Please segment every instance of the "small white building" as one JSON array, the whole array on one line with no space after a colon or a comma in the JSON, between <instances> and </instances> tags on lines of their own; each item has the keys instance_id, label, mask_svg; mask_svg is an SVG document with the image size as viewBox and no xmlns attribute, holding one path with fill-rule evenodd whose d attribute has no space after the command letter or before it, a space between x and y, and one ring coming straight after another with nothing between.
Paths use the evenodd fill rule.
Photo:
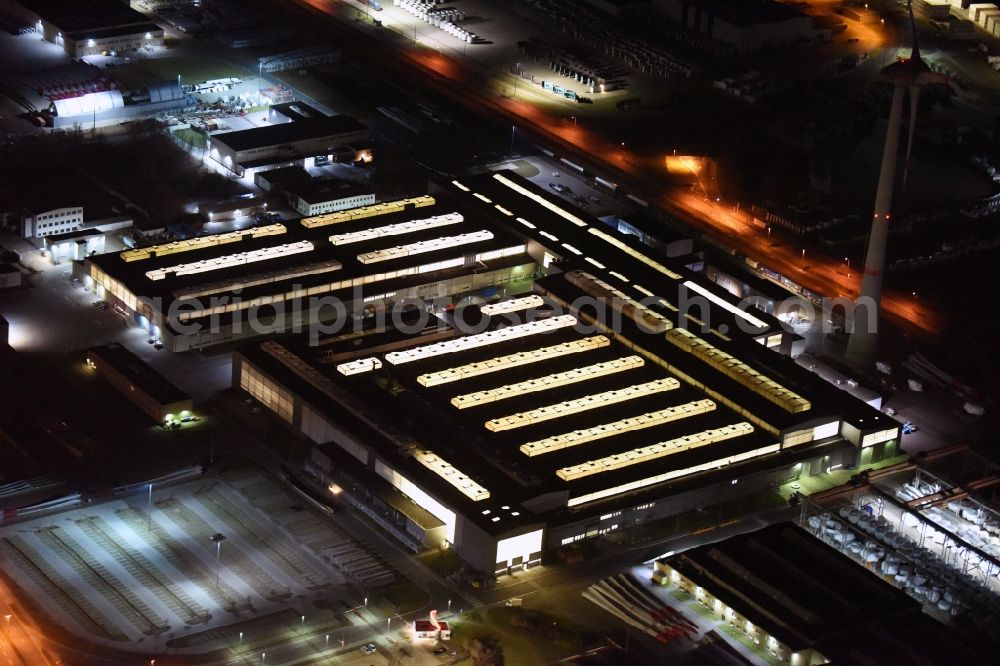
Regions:
<instances>
[{"instance_id":1,"label":"small white building","mask_svg":"<svg viewBox=\"0 0 1000 666\"><path fill-rule=\"evenodd\" d=\"M375 195L355 183L334 179L307 182L294 185L286 188L289 200L289 204L303 216L310 216L375 204Z\"/></svg>"},{"instance_id":2,"label":"small white building","mask_svg":"<svg viewBox=\"0 0 1000 666\"><path fill-rule=\"evenodd\" d=\"M47 236L76 231L83 228L83 206L69 206L37 211L25 211L21 217L21 235L26 238L43 238Z\"/></svg>"}]
</instances>

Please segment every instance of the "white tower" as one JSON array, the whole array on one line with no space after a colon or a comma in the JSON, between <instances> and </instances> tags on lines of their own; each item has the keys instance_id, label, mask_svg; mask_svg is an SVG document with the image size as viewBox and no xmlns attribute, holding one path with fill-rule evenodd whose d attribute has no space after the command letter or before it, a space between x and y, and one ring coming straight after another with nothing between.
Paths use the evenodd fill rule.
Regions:
<instances>
[{"instance_id":1,"label":"white tower","mask_svg":"<svg viewBox=\"0 0 1000 666\"><path fill-rule=\"evenodd\" d=\"M947 78L930 70L920 57L911 0L909 7L912 41L912 50L909 58L895 62L882 70L882 78L893 83L893 94L875 201L873 220L868 242L860 298L854 312L853 327L847 349L848 358L857 363L866 364L873 362L877 346L886 245L891 212L900 132L901 128L904 94L908 91L910 95L910 118L904 182L908 171L915 129L920 87L929 83L947 82Z\"/></svg>"}]
</instances>

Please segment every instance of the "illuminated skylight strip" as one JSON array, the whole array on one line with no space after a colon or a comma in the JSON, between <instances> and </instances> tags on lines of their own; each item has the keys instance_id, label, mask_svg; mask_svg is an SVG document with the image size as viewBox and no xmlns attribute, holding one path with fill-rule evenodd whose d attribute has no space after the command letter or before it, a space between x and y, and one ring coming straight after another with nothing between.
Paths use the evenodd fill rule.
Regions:
<instances>
[{"instance_id":1,"label":"illuminated skylight strip","mask_svg":"<svg viewBox=\"0 0 1000 666\"><path fill-rule=\"evenodd\" d=\"M743 310L737 306L722 298L714 294L703 287L689 280L684 282L684 286L704 297L716 305L748 322L752 325L761 328L768 328L767 324L762 320Z\"/></svg>"},{"instance_id":2,"label":"illuminated skylight strip","mask_svg":"<svg viewBox=\"0 0 1000 666\"><path fill-rule=\"evenodd\" d=\"M546 333L574 326L577 320L571 314L558 316L477 334L385 354L385 360L392 364L397 365L426 359L446 354L489 346L495 344L539 334Z\"/></svg>"},{"instance_id":3,"label":"illuminated skylight strip","mask_svg":"<svg viewBox=\"0 0 1000 666\"><path fill-rule=\"evenodd\" d=\"M566 505L573 507L604 499L674 479L705 471L715 470L730 465L755 458L775 453L780 449L780 444L771 444L760 448L725 457L720 458L701 464L682 469L677 469L653 476L571 498Z\"/></svg>"},{"instance_id":4,"label":"illuminated skylight strip","mask_svg":"<svg viewBox=\"0 0 1000 666\"><path fill-rule=\"evenodd\" d=\"M562 243L563 247L578 256L583 254L581 250L572 245L567 243Z\"/></svg>"},{"instance_id":5,"label":"illuminated skylight strip","mask_svg":"<svg viewBox=\"0 0 1000 666\"><path fill-rule=\"evenodd\" d=\"M660 263L652 259L643 253L638 251L619 239L597 228L591 227L588 231L594 235L664 275L676 280L680 280L681 276Z\"/></svg>"},{"instance_id":6,"label":"illuminated skylight strip","mask_svg":"<svg viewBox=\"0 0 1000 666\"><path fill-rule=\"evenodd\" d=\"M401 212L408 209L431 206L437 203L432 196L425 195L416 197L402 199L338 211L305 218L299 221L303 227L310 229L335 224L343 223L366 218Z\"/></svg>"},{"instance_id":7,"label":"illuminated skylight strip","mask_svg":"<svg viewBox=\"0 0 1000 666\"><path fill-rule=\"evenodd\" d=\"M339 364L336 367L337 371L346 376L370 372L382 368L382 363L377 357L371 357L367 358L363 358Z\"/></svg>"},{"instance_id":8,"label":"illuminated skylight strip","mask_svg":"<svg viewBox=\"0 0 1000 666\"><path fill-rule=\"evenodd\" d=\"M427 468L435 473L466 496L474 501L480 501L488 499L490 495L489 491L436 454L430 451L417 449L414 454L415 459Z\"/></svg>"},{"instance_id":9,"label":"illuminated skylight strip","mask_svg":"<svg viewBox=\"0 0 1000 666\"><path fill-rule=\"evenodd\" d=\"M392 279L460 267L465 264L465 257L457 257L416 266L406 267L384 272L365 275L314 285L308 287L298 286L291 289L262 295L251 299L241 300L234 299L230 302L206 307L199 305L200 301L192 300L178 302L184 307L178 313L179 321L187 321L213 314L232 313L266 305L270 305L294 299L301 299L347 288L360 287Z\"/></svg>"},{"instance_id":10,"label":"illuminated skylight strip","mask_svg":"<svg viewBox=\"0 0 1000 666\"><path fill-rule=\"evenodd\" d=\"M490 420L484 424L487 429L494 432L510 430L549 420L656 394L678 388L680 384L675 378L664 378L615 390L609 391L551 405Z\"/></svg>"},{"instance_id":11,"label":"illuminated skylight strip","mask_svg":"<svg viewBox=\"0 0 1000 666\"><path fill-rule=\"evenodd\" d=\"M628 282L628 278L622 274L616 271L611 270L608 274L624 282Z\"/></svg>"},{"instance_id":12,"label":"illuminated skylight strip","mask_svg":"<svg viewBox=\"0 0 1000 666\"><path fill-rule=\"evenodd\" d=\"M557 237L552 234L544 230L539 232L540 234L541 235L553 241L559 241L558 237Z\"/></svg>"},{"instance_id":13,"label":"illuminated skylight strip","mask_svg":"<svg viewBox=\"0 0 1000 666\"><path fill-rule=\"evenodd\" d=\"M521 217L517 217L516 220L520 223L526 227L530 229L537 229L536 225L525 219Z\"/></svg>"},{"instance_id":14,"label":"illuminated skylight strip","mask_svg":"<svg viewBox=\"0 0 1000 666\"><path fill-rule=\"evenodd\" d=\"M198 284L198 286L175 290L173 293L176 298L190 298L239 289L244 289L254 286L290 280L302 277L332 272L340 270L342 266L339 261L331 259L326 261L296 266L281 270L242 276L214 282Z\"/></svg>"},{"instance_id":15,"label":"illuminated skylight strip","mask_svg":"<svg viewBox=\"0 0 1000 666\"><path fill-rule=\"evenodd\" d=\"M197 237L148 247L131 249L120 252L121 259L127 263L140 260L144 260L154 256L158 257L176 253L196 250L223 244L242 241L248 238L257 238L284 234L287 230L286 226L279 223L249 229Z\"/></svg>"},{"instance_id":16,"label":"illuminated skylight strip","mask_svg":"<svg viewBox=\"0 0 1000 666\"><path fill-rule=\"evenodd\" d=\"M579 217L572 214L547 199L524 188L501 174L494 174L494 178L511 189L543 206L549 210L579 227L586 227L587 223Z\"/></svg>"},{"instance_id":17,"label":"illuminated skylight strip","mask_svg":"<svg viewBox=\"0 0 1000 666\"><path fill-rule=\"evenodd\" d=\"M672 407L627 418L581 430L574 431L523 444L519 451L530 457L552 452L621 434L658 426L674 421L716 410L716 403L709 399L701 399Z\"/></svg>"},{"instance_id":18,"label":"illuminated skylight strip","mask_svg":"<svg viewBox=\"0 0 1000 666\"><path fill-rule=\"evenodd\" d=\"M375 227L343 234L336 234L329 237L330 242L336 246L345 245L390 236L407 234L459 223L463 222L464 218L460 213L450 213L432 217L379 227Z\"/></svg>"},{"instance_id":19,"label":"illuminated skylight strip","mask_svg":"<svg viewBox=\"0 0 1000 666\"><path fill-rule=\"evenodd\" d=\"M146 278L156 281L165 279L169 274L182 275L202 273L241 265L285 257L312 251L314 247L311 241L298 241L298 242L212 258L195 262L156 269L146 272Z\"/></svg>"},{"instance_id":20,"label":"illuminated skylight strip","mask_svg":"<svg viewBox=\"0 0 1000 666\"><path fill-rule=\"evenodd\" d=\"M545 302L540 296L532 294L528 296L510 299L491 304L483 305L480 309L483 314L490 316L541 307Z\"/></svg>"},{"instance_id":21,"label":"illuminated skylight strip","mask_svg":"<svg viewBox=\"0 0 1000 666\"><path fill-rule=\"evenodd\" d=\"M590 257L585 257L585 260L600 269L604 269L607 267L597 260Z\"/></svg>"},{"instance_id":22,"label":"illuminated skylight strip","mask_svg":"<svg viewBox=\"0 0 1000 666\"><path fill-rule=\"evenodd\" d=\"M688 352L740 384L791 413L797 413L809 410L811 406L810 401L759 372L743 362L687 330L675 328L667 333L666 339L682 349Z\"/></svg>"},{"instance_id":23,"label":"illuminated skylight strip","mask_svg":"<svg viewBox=\"0 0 1000 666\"><path fill-rule=\"evenodd\" d=\"M748 435L754 432L754 428L750 423L741 422L720 428L712 429L647 446L589 461L557 470L556 474L564 481L572 481L589 476L655 460L671 455L684 452L723 441Z\"/></svg>"},{"instance_id":24,"label":"illuminated skylight strip","mask_svg":"<svg viewBox=\"0 0 1000 666\"><path fill-rule=\"evenodd\" d=\"M528 394L565 386L637 368L644 366L644 360L637 355L625 357L531 379L516 383L456 396L451 399L451 404L458 409L474 407Z\"/></svg>"},{"instance_id":25,"label":"illuminated skylight strip","mask_svg":"<svg viewBox=\"0 0 1000 666\"><path fill-rule=\"evenodd\" d=\"M460 182L456 180L452 180L451 183L461 190L466 192L470 192L471 190L466 186Z\"/></svg>"},{"instance_id":26,"label":"illuminated skylight strip","mask_svg":"<svg viewBox=\"0 0 1000 666\"><path fill-rule=\"evenodd\" d=\"M599 335L523 352L493 358L418 376L416 381L423 386L430 387L513 368L524 366L571 354L588 351L609 346L610 342L607 337Z\"/></svg>"},{"instance_id":27,"label":"illuminated skylight strip","mask_svg":"<svg viewBox=\"0 0 1000 666\"><path fill-rule=\"evenodd\" d=\"M565 279L589 294L601 300L650 331L660 333L673 327L672 322L662 314L629 297L623 292L587 272L575 270L565 274Z\"/></svg>"},{"instance_id":28,"label":"illuminated skylight strip","mask_svg":"<svg viewBox=\"0 0 1000 666\"><path fill-rule=\"evenodd\" d=\"M487 203L492 203L492 200L487 197L486 196L479 193L474 193L474 196L479 199Z\"/></svg>"},{"instance_id":29,"label":"illuminated skylight strip","mask_svg":"<svg viewBox=\"0 0 1000 666\"><path fill-rule=\"evenodd\" d=\"M366 265L419 254L468 245L493 239L494 235L491 231L480 230L475 232L453 236L447 236L400 246L371 251L357 255L358 262Z\"/></svg>"},{"instance_id":30,"label":"illuminated skylight strip","mask_svg":"<svg viewBox=\"0 0 1000 666\"><path fill-rule=\"evenodd\" d=\"M512 216L515 214L514 213L506 208L499 204L495 204L495 208L501 212L508 216Z\"/></svg>"}]
</instances>

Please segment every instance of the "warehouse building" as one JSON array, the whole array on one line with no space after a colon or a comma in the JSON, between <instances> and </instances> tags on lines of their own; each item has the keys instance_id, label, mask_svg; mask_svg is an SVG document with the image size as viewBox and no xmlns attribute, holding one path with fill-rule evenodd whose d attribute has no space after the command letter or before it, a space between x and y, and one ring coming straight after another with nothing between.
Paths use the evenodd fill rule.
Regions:
<instances>
[{"instance_id":1,"label":"warehouse building","mask_svg":"<svg viewBox=\"0 0 1000 666\"><path fill-rule=\"evenodd\" d=\"M85 3L69 0L1 0L0 7L31 25L48 41L63 47L68 54L75 58L111 51L120 53L137 51L145 46L163 46L164 30L125 3L114 0L89 0Z\"/></svg>"},{"instance_id":2,"label":"warehouse building","mask_svg":"<svg viewBox=\"0 0 1000 666\"><path fill-rule=\"evenodd\" d=\"M86 365L107 381L141 410L159 423L175 421L190 416L193 405L192 398L169 382L139 358L119 344L113 343L87 350Z\"/></svg>"},{"instance_id":3,"label":"warehouse building","mask_svg":"<svg viewBox=\"0 0 1000 666\"><path fill-rule=\"evenodd\" d=\"M282 166L310 166L309 161L318 158L329 161L354 161L366 159L370 134L368 128L356 119L344 115L328 116L300 102L273 105L269 111L269 125L249 129L209 135L209 155L225 167L241 176L250 175L276 164Z\"/></svg>"},{"instance_id":4,"label":"warehouse building","mask_svg":"<svg viewBox=\"0 0 1000 666\"><path fill-rule=\"evenodd\" d=\"M918 602L792 523L781 523L685 551L655 562L652 575L654 582L677 589L777 661L793 665L899 663L928 665L944 663L981 664L987 663L937 621L922 613Z\"/></svg>"},{"instance_id":5,"label":"warehouse building","mask_svg":"<svg viewBox=\"0 0 1000 666\"><path fill-rule=\"evenodd\" d=\"M730 44L740 51L749 52L782 47L808 44L828 40L830 36L830 29L816 27L812 18L792 6L773 0L655 0L656 7L675 23L720 42Z\"/></svg>"},{"instance_id":6,"label":"warehouse building","mask_svg":"<svg viewBox=\"0 0 1000 666\"><path fill-rule=\"evenodd\" d=\"M518 232L528 253L551 274L534 282L534 292L489 305L459 305L444 320L466 322L470 331L429 318L405 330L371 327L307 342L301 335L242 347L234 354L233 381L320 449L309 464L317 478L407 533L411 548L436 546L435 522L387 510L375 497L386 483L444 523L444 539L461 557L482 571L501 573L539 561L543 551L759 491L788 480L856 464L864 449L878 447L878 457L894 453L900 425L822 380L780 353L785 333L779 322L759 311L739 309L733 296L702 282L699 276L663 257L655 257L635 238L615 231L509 172L478 176L447 185L470 217ZM684 302L698 296L694 309Z\"/></svg>"},{"instance_id":7,"label":"warehouse building","mask_svg":"<svg viewBox=\"0 0 1000 666\"><path fill-rule=\"evenodd\" d=\"M518 284L520 289L528 288L536 267L522 240L496 225L469 214L453 197L421 196L343 211L90 257L74 267L74 272L102 298L128 311L170 350L181 351L290 329L309 330L310 325L344 325L347 319L363 311L407 298L432 299Z\"/></svg>"}]
</instances>

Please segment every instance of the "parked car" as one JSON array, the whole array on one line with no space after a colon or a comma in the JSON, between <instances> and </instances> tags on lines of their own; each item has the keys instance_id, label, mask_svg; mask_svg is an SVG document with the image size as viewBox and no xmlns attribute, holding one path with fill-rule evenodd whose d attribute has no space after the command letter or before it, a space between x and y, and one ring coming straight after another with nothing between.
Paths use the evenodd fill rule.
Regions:
<instances>
[{"instance_id":1,"label":"parked car","mask_svg":"<svg viewBox=\"0 0 1000 666\"><path fill-rule=\"evenodd\" d=\"M360 648L363 653L367 655L373 655L376 651L376 645L373 643L367 643Z\"/></svg>"}]
</instances>

